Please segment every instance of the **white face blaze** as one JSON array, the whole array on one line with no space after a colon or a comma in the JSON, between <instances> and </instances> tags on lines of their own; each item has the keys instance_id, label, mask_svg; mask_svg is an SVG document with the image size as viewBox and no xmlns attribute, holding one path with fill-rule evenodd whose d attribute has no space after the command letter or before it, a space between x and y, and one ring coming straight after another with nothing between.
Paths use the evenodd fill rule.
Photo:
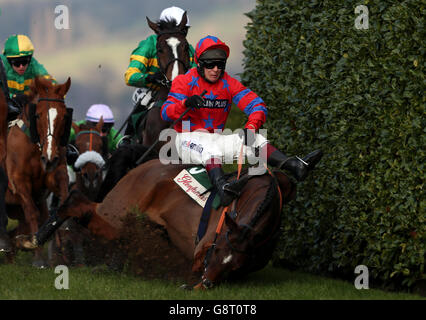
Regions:
<instances>
[{"instance_id":1,"label":"white face blaze","mask_svg":"<svg viewBox=\"0 0 426 320\"><path fill-rule=\"evenodd\" d=\"M170 38L166 40L167 43L171 48L175 59L178 59L177 48L180 43L180 42L177 38L173 37L170 37ZM178 61L174 61L171 79L173 82L174 78L178 75Z\"/></svg>"},{"instance_id":2,"label":"white face blaze","mask_svg":"<svg viewBox=\"0 0 426 320\"><path fill-rule=\"evenodd\" d=\"M48 160L51 161L52 151L52 143L54 131L54 123L58 113L57 114L57 110L54 108L49 108L48 113L49 125L47 129L47 152ZM50 133L49 131L50 129Z\"/></svg>"}]
</instances>

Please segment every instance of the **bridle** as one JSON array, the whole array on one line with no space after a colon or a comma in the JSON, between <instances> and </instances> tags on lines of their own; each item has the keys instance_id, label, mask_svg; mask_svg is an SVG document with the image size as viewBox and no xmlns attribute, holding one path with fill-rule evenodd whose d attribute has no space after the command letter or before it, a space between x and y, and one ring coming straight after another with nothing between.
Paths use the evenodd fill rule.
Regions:
<instances>
[{"instance_id":1,"label":"bridle","mask_svg":"<svg viewBox=\"0 0 426 320\"><path fill-rule=\"evenodd\" d=\"M93 149L93 135L96 135L101 137L101 135L98 131L94 130L82 130L84 131L80 131L76 136L75 138L76 140L78 136L85 134L89 134L89 151L92 151Z\"/></svg>"},{"instance_id":2,"label":"bridle","mask_svg":"<svg viewBox=\"0 0 426 320\"><path fill-rule=\"evenodd\" d=\"M98 153L98 152L93 150L93 135L96 135L102 138L102 136L100 132L96 130L88 129L90 130L83 130L78 133L75 138L77 141L77 139L80 135L89 134L89 147L83 154L90 151ZM104 166L100 166L95 163L98 169L97 168L97 172L101 172L104 170ZM75 171L80 171L81 167L79 168L74 168ZM75 148L80 157L81 154L77 148ZM103 158L104 157L100 154L101 157Z\"/></svg>"},{"instance_id":3,"label":"bridle","mask_svg":"<svg viewBox=\"0 0 426 320\"><path fill-rule=\"evenodd\" d=\"M57 140L55 136L52 133L52 129L50 123L50 115L48 111L47 114L48 119L47 130L47 134L43 140L43 144L41 141L40 143L40 137L38 143L40 150L43 148L44 144L45 140L46 142L49 136L50 136L55 140ZM54 98L39 98L38 100L38 104L39 103L43 101L50 102L56 102L63 103L65 106L65 101L64 99ZM49 105L47 102L47 110L49 110ZM36 119L37 117L38 119L38 115L34 115Z\"/></svg>"},{"instance_id":4,"label":"bridle","mask_svg":"<svg viewBox=\"0 0 426 320\"><path fill-rule=\"evenodd\" d=\"M168 79L166 74L165 73L170 65L171 64L175 62L181 63L184 67L185 73L189 70L189 62L187 63L185 62L181 59L177 58L173 58L167 62L166 66L164 68L161 64L161 62L159 59L158 62L160 69L160 71L164 78L164 79L159 82L165 87L170 88L171 86L172 81ZM183 31L170 30L168 31L162 31L158 33L158 38L163 35L172 34L182 34L185 36L185 40L187 43L186 37L186 33ZM160 47L159 48L160 41L157 40L157 52L159 51Z\"/></svg>"},{"instance_id":5,"label":"bridle","mask_svg":"<svg viewBox=\"0 0 426 320\"><path fill-rule=\"evenodd\" d=\"M248 224L240 224L243 228L243 229L237 239L238 244L239 243L245 240L250 232L254 231L254 227L268 207L271 203L275 195L278 191L279 187L274 176L274 178L270 184L266 193L265 199L258 207L255 215ZM231 234L231 230L229 228L225 235L226 242L231 251L248 255L253 255L254 251L259 248L266 244L274 238L277 232L280 220L280 215L278 214L272 230L265 239L258 243L254 245L249 246L249 250L241 250L236 247L230 242L229 235ZM235 214L238 214L235 209Z\"/></svg>"},{"instance_id":6,"label":"bridle","mask_svg":"<svg viewBox=\"0 0 426 320\"><path fill-rule=\"evenodd\" d=\"M277 193L279 194L280 200L280 205L279 212L281 213L282 209L282 194L277 179L272 172L268 170L272 178L271 182L268 187L264 201L259 205L254 216L248 224L239 224L244 227L237 239L238 243L239 243L246 239L249 233L253 231L255 226L271 203ZM247 255L249 259L255 258L256 251L276 238L279 233L279 228L281 215L282 214L277 214L272 231L261 241L259 243L248 246L248 250L240 250L233 244L229 238L232 229L228 229L225 235L226 244L230 248L232 252L236 252L242 254ZM209 261L213 253L217 246L215 240L207 252L203 262L204 266L204 270L200 284L206 288L213 286L213 282L205 276L208 267ZM237 200L233 200L233 208L231 212L226 214L230 215L237 216L236 205Z\"/></svg>"}]
</instances>

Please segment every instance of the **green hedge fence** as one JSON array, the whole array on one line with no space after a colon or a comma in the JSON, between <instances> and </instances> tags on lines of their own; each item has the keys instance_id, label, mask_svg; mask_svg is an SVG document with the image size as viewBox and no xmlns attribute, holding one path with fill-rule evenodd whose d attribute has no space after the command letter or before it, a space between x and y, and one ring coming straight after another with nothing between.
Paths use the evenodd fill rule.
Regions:
<instances>
[{"instance_id":1,"label":"green hedge fence","mask_svg":"<svg viewBox=\"0 0 426 320\"><path fill-rule=\"evenodd\" d=\"M282 224L283 234L274 259L288 266L293 266L316 273L329 273L354 279L356 265L366 265L369 271L370 284L410 288L418 281L424 280L426 219L424 190L425 142L425 78L424 74L425 40L425 2L420 0L407 1L360 1L302 0L296 1L258 0L255 9L246 15L251 19L246 28L243 82L265 100L269 109L267 124L268 138L287 154L301 156L319 147L326 153L317 169L305 182L299 183L297 199L287 207ZM361 13L354 13L357 5L365 5L368 10L368 29L357 29L354 22Z\"/></svg>"}]
</instances>

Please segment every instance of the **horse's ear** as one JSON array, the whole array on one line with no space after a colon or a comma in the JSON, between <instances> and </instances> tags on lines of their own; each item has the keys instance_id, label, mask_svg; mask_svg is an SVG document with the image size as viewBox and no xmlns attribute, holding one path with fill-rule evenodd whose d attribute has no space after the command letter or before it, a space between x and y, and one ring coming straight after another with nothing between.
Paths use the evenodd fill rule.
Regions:
<instances>
[{"instance_id":1,"label":"horse's ear","mask_svg":"<svg viewBox=\"0 0 426 320\"><path fill-rule=\"evenodd\" d=\"M183 15L180 23L178 27L181 31L182 30L186 28L187 20L187 12L185 11Z\"/></svg>"},{"instance_id":2,"label":"horse's ear","mask_svg":"<svg viewBox=\"0 0 426 320\"><path fill-rule=\"evenodd\" d=\"M159 31L159 27L158 24L153 22L147 17L146 16L147 22L148 24L151 29L157 34L158 34L160 30Z\"/></svg>"},{"instance_id":3,"label":"horse's ear","mask_svg":"<svg viewBox=\"0 0 426 320\"><path fill-rule=\"evenodd\" d=\"M102 132L102 128L104 123L103 117L102 115L96 126L96 130L100 133Z\"/></svg>"},{"instance_id":4,"label":"horse's ear","mask_svg":"<svg viewBox=\"0 0 426 320\"><path fill-rule=\"evenodd\" d=\"M65 96L69 89L71 84L71 80L69 76L67 80L64 84L60 85L58 91L57 91L59 95L64 96Z\"/></svg>"}]
</instances>

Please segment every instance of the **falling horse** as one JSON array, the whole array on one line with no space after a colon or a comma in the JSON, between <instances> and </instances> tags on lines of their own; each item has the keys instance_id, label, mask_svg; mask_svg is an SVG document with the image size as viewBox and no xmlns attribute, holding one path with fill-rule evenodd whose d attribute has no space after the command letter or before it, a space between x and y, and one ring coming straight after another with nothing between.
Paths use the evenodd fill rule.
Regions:
<instances>
[{"instance_id":1,"label":"falling horse","mask_svg":"<svg viewBox=\"0 0 426 320\"><path fill-rule=\"evenodd\" d=\"M62 202L68 197L68 178L66 164L65 148L69 135L72 119L72 109L66 108L64 97L72 83L69 77L65 84L54 85L47 80L36 77L29 101L36 102L27 104L17 122L9 131L7 141L6 167L9 180L9 185L6 195L7 212L10 217L19 221L18 227L14 231L15 235L34 234L38 231L38 226L46 220L48 215L46 201L46 196L52 191ZM40 267L45 265L40 247L36 252L33 264ZM34 244L29 241L19 241L19 236L16 241L16 247L33 248Z\"/></svg>"},{"instance_id":2,"label":"falling horse","mask_svg":"<svg viewBox=\"0 0 426 320\"><path fill-rule=\"evenodd\" d=\"M234 274L248 273L263 268L270 259L279 235L282 208L282 204L295 197L295 186L284 173L280 172L255 176L242 175L240 179L245 179L246 183L239 198L234 201L226 212L220 208L211 210L208 226L204 235L196 244L197 232L203 209L182 190L173 180L187 165L162 165L158 158L144 163L132 170L118 182L101 203L90 202L82 193L72 192L58 212L58 220L44 225L37 236L39 243L43 243L61 222L70 217L76 217L85 222L92 233L111 240L119 238L124 219L130 210L137 209L148 216L150 220L165 228L172 242L185 257L193 261L192 272L202 272L202 279L194 288L208 288Z\"/></svg>"},{"instance_id":3,"label":"falling horse","mask_svg":"<svg viewBox=\"0 0 426 320\"><path fill-rule=\"evenodd\" d=\"M161 119L161 106L167 98L171 85L172 80L178 75L187 72L191 66L189 51L189 45L186 38L186 30L187 16L185 12L178 26L175 20L169 21L161 21L157 24L147 18L148 25L157 34L157 61L160 71L164 78L161 84L152 85L159 90L151 90L153 103L149 105L145 118L142 122L140 135L142 144L149 147L156 142L161 131L171 124ZM157 152L162 145L158 145Z\"/></svg>"}]
</instances>

